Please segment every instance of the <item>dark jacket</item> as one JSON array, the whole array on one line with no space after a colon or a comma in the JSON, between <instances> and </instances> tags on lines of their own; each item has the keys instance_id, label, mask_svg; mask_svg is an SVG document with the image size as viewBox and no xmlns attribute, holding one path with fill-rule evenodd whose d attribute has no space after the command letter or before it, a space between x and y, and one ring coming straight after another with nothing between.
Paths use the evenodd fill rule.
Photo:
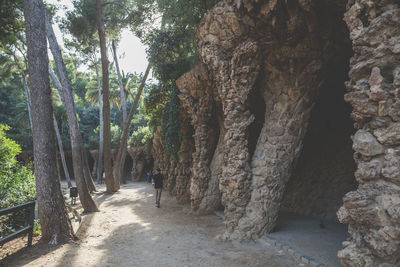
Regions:
<instances>
[{"instance_id":1,"label":"dark jacket","mask_svg":"<svg viewBox=\"0 0 400 267\"><path fill-rule=\"evenodd\" d=\"M164 178L162 174L160 173L156 174L155 173L153 180L154 178L154 188L163 188L163 182Z\"/></svg>"}]
</instances>

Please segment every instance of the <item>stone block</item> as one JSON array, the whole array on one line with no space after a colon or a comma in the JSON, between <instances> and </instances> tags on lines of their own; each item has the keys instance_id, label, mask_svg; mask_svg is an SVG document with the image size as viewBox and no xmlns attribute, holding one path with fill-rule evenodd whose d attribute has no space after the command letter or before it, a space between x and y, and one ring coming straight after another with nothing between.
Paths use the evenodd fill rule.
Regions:
<instances>
[{"instance_id":1,"label":"stone block","mask_svg":"<svg viewBox=\"0 0 400 267\"><path fill-rule=\"evenodd\" d=\"M358 130L354 136L353 139L353 149L358 152L366 156L373 156L381 154L384 152L384 148L376 139L372 134L364 130Z\"/></svg>"}]
</instances>

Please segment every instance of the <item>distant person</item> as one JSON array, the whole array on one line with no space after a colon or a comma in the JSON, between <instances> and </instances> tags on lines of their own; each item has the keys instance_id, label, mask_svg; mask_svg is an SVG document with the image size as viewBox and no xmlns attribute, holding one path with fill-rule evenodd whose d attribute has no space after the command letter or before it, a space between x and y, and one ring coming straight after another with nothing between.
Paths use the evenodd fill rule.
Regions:
<instances>
[{"instance_id":1,"label":"distant person","mask_svg":"<svg viewBox=\"0 0 400 267\"><path fill-rule=\"evenodd\" d=\"M160 202L163 185L163 182L164 178L160 171L160 169L158 168L152 180L152 181L154 185L155 191L156 207L160 208Z\"/></svg>"},{"instance_id":2,"label":"distant person","mask_svg":"<svg viewBox=\"0 0 400 267\"><path fill-rule=\"evenodd\" d=\"M150 170L147 174L147 179L148 183L151 183L152 181L152 173Z\"/></svg>"}]
</instances>

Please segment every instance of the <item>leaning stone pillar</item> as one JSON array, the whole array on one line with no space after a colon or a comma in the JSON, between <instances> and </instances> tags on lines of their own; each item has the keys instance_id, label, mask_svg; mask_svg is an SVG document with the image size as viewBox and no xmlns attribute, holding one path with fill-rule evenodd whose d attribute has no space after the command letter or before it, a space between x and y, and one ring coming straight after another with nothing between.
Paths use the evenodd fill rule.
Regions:
<instances>
[{"instance_id":1,"label":"leaning stone pillar","mask_svg":"<svg viewBox=\"0 0 400 267\"><path fill-rule=\"evenodd\" d=\"M193 132L192 128L190 124L190 118L189 114L181 112L182 134L182 140L180 149L178 155L179 161L175 185L176 199L181 203L188 203L190 200L190 194L191 174L192 158L192 154L194 149Z\"/></svg>"},{"instance_id":2,"label":"leaning stone pillar","mask_svg":"<svg viewBox=\"0 0 400 267\"><path fill-rule=\"evenodd\" d=\"M212 85L208 76L208 71L204 64L197 64L193 70L183 75L177 80L177 84L180 90L179 98L186 112L191 116L191 120L194 130L194 136L195 150L192 155L193 159L192 170L192 175L190 187L191 207L193 211L203 214L215 211L219 204L219 196L218 181L209 183L213 179L210 166L214 153L216 145L217 133L215 127L217 121L213 121L214 105L213 99L211 93L212 89Z\"/></svg>"},{"instance_id":3,"label":"leaning stone pillar","mask_svg":"<svg viewBox=\"0 0 400 267\"><path fill-rule=\"evenodd\" d=\"M200 55L210 69L222 103L224 127L224 164L219 184L222 195L222 203L225 207L225 222L227 230L224 238L229 238L237 227L239 219L244 215L246 206L250 198L250 187L251 183L250 160L247 137L248 133L248 128L254 119L248 107L247 99L255 84L260 68L260 52L257 42L245 38L247 26L243 24L234 7L224 1L215 6L202 21L198 27L197 36Z\"/></svg>"},{"instance_id":4,"label":"leaning stone pillar","mask_svg":"<svg viewBox=\"0 0 400 267\"><path fill-rule=\"evenodd\" d=\"M219 185L222 193L222 202L225 207L226 232L221 239L247 239L257 238L266 231L270 231L274 228L285 188L302 147L302 143L308 124L309 117L318 91L327 72L328 62L334 57L332 43L326 41L326 29L308 26L315 22L316 17L311 16L313 5L301 8L304 2L284 6L281 1L231 1L225 0L216 5L200 23L196 36L201 58L210 70L223 106L224 124L224 165ZM256 89L263 93L266 108L264 124L260 134L254 155L250 155L248 142L249 128L255 117L251 112L248 99ZM287 13L290 18L279 16L280 12ZM297 34L304 30L308 31L304 37Z\"/></svg>"},{"instance_id":5,"label":"leaning stone pillar","mask_svg":"<svg viewBox=\"0 0 400 267\"><path fill-rule=\"evenodd\" d=\"M343 205L337 214L340 221L349 225L348 230L350 234L349 240L343 243L344 249L337 253L343 266L400 266L400 260L400 6L398 1L371 1L357 0L350 1L345 17L353 44L354 55L350 65L350 80L347 84L348 92L345 98L353 107L352 117L358 130L353 138L354 157L358 167L355 175L359 185L356 191L349 192L343 199Z\"/></svg>"},{"instance_id":6,"label":"leaning stone pillar","mask_svg":"<svg viewBox=\"0 0 400 267\"><path fill-rule=\"evenodd\" d=\"M319 88L319 84L314 81L321 67L321 62L310 59L307 65L292 63L300 67L291 73L286 71L288 66L283 66L273 74L263 78L268 82L271 89L264 92L264 97L266 104L266 110L265 119L251 163L252 183L251 196L244 215L240 218L239 222L231 238L236 239L256 239L265 232L270 232L275 228L286 186L292 174L293 169L302 149L303 139L307 129L311 111L314 104L315 95ZM294 76L293 73L297 73L301 78ZM303 59L297 63L304 63Z\"/></svg>"}]
</instances>

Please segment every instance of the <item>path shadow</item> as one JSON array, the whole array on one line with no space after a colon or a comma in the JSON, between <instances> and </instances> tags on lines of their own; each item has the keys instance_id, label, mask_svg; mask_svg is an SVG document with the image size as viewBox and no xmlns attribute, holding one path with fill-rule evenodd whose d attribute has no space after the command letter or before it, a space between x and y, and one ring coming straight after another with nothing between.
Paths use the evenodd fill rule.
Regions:
<instances>
[{"instance_id":1,"label":"path shadow","mask_svg":"<svg viewBox=\"0 0 400 267\"><path fill-rule=\"evenodd\" d=\"M179 204L175 198L164 191L161 200L161 208L155 208L153 197L153 190L151 186L144 183L135 188L135 192L143 194L143 198L134 199L130 201L126 198L119 201L107 203L107 205L118 207L128 203L132 212L137 218L136 222L132 222L117 228L99 245L94 248L100 251L103 256L94 264L98 266L294 266L294 261L287 265L287 256L277 253L266 252L265 248L254 243L236 244L217 241L214 237L225 230L222 219L214 214L208 215L193 215L190 209L190 205Z\"/></svg>"},{"instance_id":2,"label":"path shadow","mask_svg":"<svg viewBox=\"0 0 400 267\"><path fill-rule=\"evenodd\" d=\"M306 255L313 258L319 262L327 265L328 266L340 266L340 262L337 256L337 252L342 248L342 242L348 238L347 225L331 220L295 214L295 213L282 212L279 214L277 226L274 232L266 235L290 247L301 254Z\"/></svg>"},{"instance_id":3,"label":"path shadow","mask_svg":"<svg viewBox=\"0 0 400 267\"><path fill-rule=\"evenodd\" d=\"M49 245L46 241L40 240L35 244L30 247L26 247L22 248L16 252L0 261L0 266L12 266L29 265L29 263L41 257L49 254L55 251L61 247L65 245L70 245L72 250L75 250L79 248L79 243L81 239L85 238L88 229L93 218L96 213L81 213L81 224L76 233L75 233L79 240L77 241L70 240L65 242L61 242L56 245ZM98 208L101 204L113 195L101 190L91 194ZM77 208L81 207L79 201L78 204L71 207L73 208Z\"/></svg>"},{"instance_id":4,"label":"path shadow","mask_svg":"<svg viewBox=\"0 0 400 267\"><path fill-rule=\"evenodd\" d=\"M268 250L256 243L237 244L228 242L224 243L216 240L215 236L224 232L225 228L222 219L215 215L193 215L189 205L179 204L177 200L164 191L161 200L161 208L155 207L153 191L152 186L146 183L136 183L128 184L117 193L112 195L100 194L95 197L95 201L105 213L98 217L102 221L95 221L98 213L83 215L82 225L78 232L78 236L82 238L79 242L70 242L53 255L48 255L40 260L41 264L46 261L54 266L195 266L296 266L294 262L284 254L280 254L273 248ZM27 260L19 261L27 265L37 258L50 253L58 248L53 247L53 251L46 251ZM89 227L97 226L93 230Z\"/></svg>"}]
</instances>

